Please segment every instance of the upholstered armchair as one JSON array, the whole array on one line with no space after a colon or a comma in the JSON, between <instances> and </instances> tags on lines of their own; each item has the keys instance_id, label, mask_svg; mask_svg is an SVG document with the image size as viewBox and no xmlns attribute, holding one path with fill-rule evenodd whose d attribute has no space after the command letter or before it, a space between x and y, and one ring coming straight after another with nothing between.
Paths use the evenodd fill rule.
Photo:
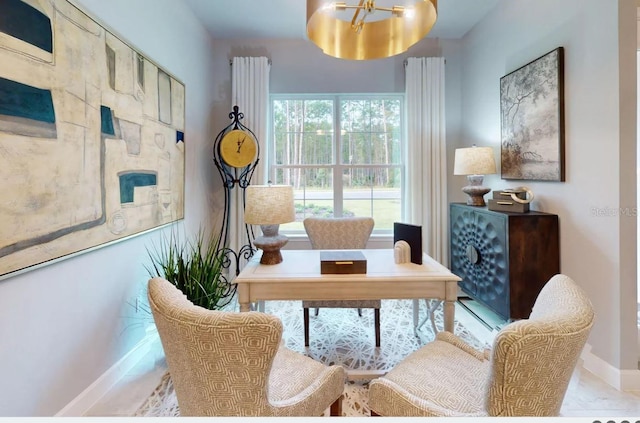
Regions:
<instances>
[{"instance_id":1,"label":"upholstered armchair","mask_svg":"<svg viewBox=\"0 0 640 423\"><path fill-rule=\"evenodd\" d=\"M212 311L194 305L171 283L161 278L152 278L148 285L148 297L164 351L176 394L181 416L321 416L329 406L333 415L341 415L341 400L345 379L344 369L339 366L326 366L281 345L283 325L277 317L259 312L234 312Z\"/></svg>"},{"instance_id":2,"label":"upholstered armchair","mask_svg":"<svg viewBox=\"0 0 640 423\"><path fill-rule=\"evenodd\" d=\"M304 227L311 243L313 249L331 250L352 249L365 249L367 243L374 226L374 219L369 217L329 218L309 217L303 220ZM340 300L338 301L303 301L304 330L305 346L309 346L309 308L316 308L316 316L319 308L325 307L332 308L356 308L360 316L362 308L374 308L375 340L376 347L380 347L380 314L381 300Z\"/></svg>"},{"instance_id":3,"label":"upholstered armchair","mask_svg":"<svg viewBox=\"0 0 640 423\"><path fill-rule=\"evenodd\" d=\"M568 276L556 275L548 281L539 294L529 318L509 323L497 334L491 351L477 351L449 332L439 332L436 339L408 356L385 376L370 382L369 403L373 414L391 416L558 416L572 374L592 327L594 315L591 303L583 291Z\"/></svg>"}]
</instances>

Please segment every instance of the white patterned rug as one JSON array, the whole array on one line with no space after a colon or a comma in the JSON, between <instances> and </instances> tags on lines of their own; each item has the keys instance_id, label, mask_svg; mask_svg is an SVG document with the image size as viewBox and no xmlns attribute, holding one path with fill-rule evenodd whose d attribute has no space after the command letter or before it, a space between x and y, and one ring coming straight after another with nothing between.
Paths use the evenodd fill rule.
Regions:
<instances>
[{"instance_id":1,"label":"white patterned rug","mask_svg":"<svg viewBox=\"0 0 640 423\"><path fill-rule=\"evenodd\" d=\"M363 309L361 318L355 309L320 309L319 316L315 316L312 309L310 313L310 346L307 350L304 346L302 307L300 301L274 301L266 302L265 312L279 316L283 322L284 328L283 338L288 348L302 353L328 365L341 364L345 369L361 371L374 370L388 370L409 354L434 338L430 323L424 324L418 332L418 337L414 336L413 325L412 300L382 300L381 317L381 348L375 348L375 341L372 309ZM134 415L139 416L170 417L179 416L179 408L168 372L157 388ZM343 416L370 416L367 400L368 380L349 380L345 386L343 404ZM477 348L482 349L489 346L480 343L457 320L455 326L455 333ZM442 311L441 307L436 310L435 317L437 327L442 330ZM426 316L426 301L420 301L420 320Z\"/></svg>"}]
</instances>

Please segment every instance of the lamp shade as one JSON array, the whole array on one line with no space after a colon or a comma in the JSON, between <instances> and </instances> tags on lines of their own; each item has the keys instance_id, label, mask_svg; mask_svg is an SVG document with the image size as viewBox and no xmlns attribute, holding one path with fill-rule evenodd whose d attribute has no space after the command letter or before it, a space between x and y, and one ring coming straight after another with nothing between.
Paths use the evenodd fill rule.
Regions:
<instances>
[{"instance_id":1,"label":"lamp shade","mask_svg":"<svg viewBox=\"0 0 640 423\"><path fill-rule=\"evenodd\" d=\"M295 221L295 212L293 198L293 187L286 185L250 185L246 188L245 209L244 218L246 224L267 225L273 225L287 223Z\"/></svg>"},{"instance_id":2,"label":"lamp shade","mask_svg":"<svg viewBox=\"0 0 640 423\"><path fill-rule=\"evenodd\" d=\"M453 175L479 175L496 174L496 165L493 150L491 147L475 147L463 148L455 149L454 168Z\"/></svg>"},{"instance_id":3,"label":"lamp shade","mask_svg":"<svg viewBox=\"0 0 640 423\"><path fill-rule=\"evenodd\" d=\"M375 1L368 2L352 0L348 2L332 2L325 0L306 0L307 22L307 35L310 40L323 50L325 54L341 59L364 60L390 57L404 52L427 35L437 20L437 0L417 0L407 6L377 7ZM368 19L368 15L375 11L380 16L385 16L385 19Z\"/></svg>"}]
</instances>

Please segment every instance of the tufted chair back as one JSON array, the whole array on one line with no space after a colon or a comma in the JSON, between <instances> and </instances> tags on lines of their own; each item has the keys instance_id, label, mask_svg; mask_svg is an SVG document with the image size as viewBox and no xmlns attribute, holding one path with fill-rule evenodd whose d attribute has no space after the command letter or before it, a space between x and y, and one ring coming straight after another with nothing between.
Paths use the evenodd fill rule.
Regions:
<instances>
[{"instance_id":1,"label":"tufted chair back","mask_svg":"<svg viewBox=\"0 0 640 423\"><path fill-rule=\"evenodd\" d=\"M434 340L407 356L383 377L373 380L369 387L369 404L373 413L385 416L460 416L471 417L492 416L496 417L517 416L558 416L572 374L593 324L594 314L591 303L584 292L575 282L565 275L554 275L544 286L537 298L529 318L513 322L502 328L494 340L492 350L477 351L451 332L439 332Z\"/></svg>"},{"instance_id":2,"label":"tufted chair back","mask_svg":"<svg viewBox=\"0 0 640 423\"><path fill-rule=\"evenodd\" d=\"M374 226L374 219L370 217L328 218L308 217L303 222L306 231L308 235L313 249L322 249L326 250L333 249L337 250L342 249L365 249L366 245Z\"/></svg>"},{"instance_id":3,"label":"tufted chair back","mask_svg":"<svg viewBox=\"0 0 640 423\"><path fill-rule=\"evenodd\" d=\"M490 416L558 416L572 374L593 325L594 315L591 303L584 291L565 275L555 275L544 286L537 298L529 318L511 323L503 328L495 338L493 347L489 389L486 407Z\"/></svg>"},{"instance_id":4,"label":"tufted chair back","mask_svg":"<svg viewBox=\"0 0 640 423\"><path fill-rule=\"evenodd\" d=\"M182 292L169 282L161 278L154 278L149 281L148 292L149 301L162 344L179 405L181 416L318 416L341 395L344 381L344 370L338 366L329 367L280 346L283 328L280 319L274 316L257 312L230 312L209 310L193 305Z\"/></svg>"}]
</instances>

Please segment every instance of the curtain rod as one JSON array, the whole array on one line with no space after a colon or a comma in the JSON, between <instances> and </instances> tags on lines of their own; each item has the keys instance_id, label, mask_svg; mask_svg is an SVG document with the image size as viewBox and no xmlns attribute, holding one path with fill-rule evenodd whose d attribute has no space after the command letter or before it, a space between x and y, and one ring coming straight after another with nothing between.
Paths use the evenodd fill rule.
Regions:
<instances>
[{"instance_id":1,"label":"curtain rod","mask_svg":"<svg viewBox=\"0 0 640 423\"><path fill-rule=\"evenodd\" d=\"M406 67L408 63L408 61L406 58L403 62L403 66ZM441 56L437 56L433 57L432 55L432 58L438 57L442 57ZM444 61L445 65L446 63L446 58Z\"/></svg>"},{"instance_id":2,"label":"curtain rod","mask_svg":"<svg viewBox=\"0 0 640 423\"><path fill-rule=\"evenodd\" d=\"M230 61L229 59L229 65L232 66L233 62L232 58ZM271 59L268 59L268 64L271 65L272 63Z\"/></svg>"}]
</instances>

